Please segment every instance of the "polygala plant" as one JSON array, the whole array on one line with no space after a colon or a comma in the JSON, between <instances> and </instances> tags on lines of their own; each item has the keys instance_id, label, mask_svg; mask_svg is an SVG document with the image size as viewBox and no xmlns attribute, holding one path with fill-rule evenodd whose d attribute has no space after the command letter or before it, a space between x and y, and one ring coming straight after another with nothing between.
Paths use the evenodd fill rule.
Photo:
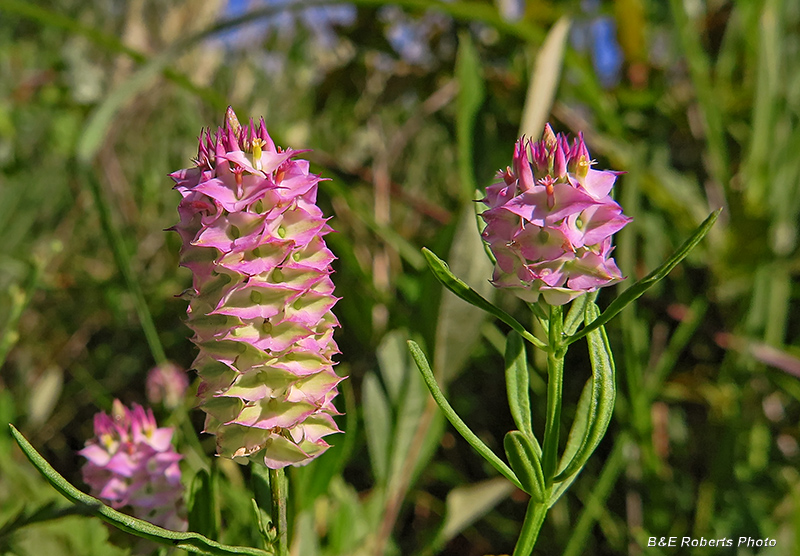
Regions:
<instances>
[{"instance_id":1,"label":"polygala plant","mask_svg":"<svg viewBox=\"0 0 800 556\"><path fill-rule=\"evenodd\" d=\"M452 424L482 457L519 488L530 495L530 501L513 556L528 556L532 551L548 510L573 482L605 434L613 412L616 393L614 361L603 325L677 265L711 228L720 211L713 213L674 255L658 269L623 292L602 314L595 302L598 289L621 281L623 277L612 256L612 236L631 221L610 195L619 172L595 169L582 136L571 141L566 135L555 134L548 123L540 142L522 138L515 144L512 166L498 173L498 182L488 187L482 201L488 208L480 215L486 224L481 235L495 266L491 283L527 302L543 331L541 339L524 327L510 315L488 301L451 273L446 264L428 250L423 250L430 267L443 285L465 300L499 318L512 328L506 341L505 364L509 408L517 429L507 433L503 442L508 464L490 450L454 411L437 384L424 352L411 340L408 346L432 395ZM565 356L570 343L587 337L592 375L583 390L565 448L560 454L562 391ZM547 353L547 412L541 444L535 434L532 420L527 357L523 339ZM565 315L564 306L570 302L570 309Z\"/></svg>"},{"instance_id":2,"label":"polygala plant","mask_svg":"<svg viewBox=\"0 0 800 556\"><path fill-rule=\"evenodd\" d=\"M125 531L170 546L204 554L288 555L287 484L284 467L305 465L327 450L326 436L339 432L333 401L341 378L333 370L337 346L332 336L339 323L331 310L337 302L331 277L333 256L323 237L332 230L315 201L320 177L309 172L309 162L296 158L300 151L275 147L263 121L241 125L230 107L220 128L202 131L195 166L170 174L180 195L179 223L172 228L181 236L180 264L193 272L192 286L183 294L189 301L187 322L199 351L193 365L200 378L199 406L205 413L205 432L215 435L217 455L254 466L253 474L268 474L270 502L268 526L256 504L257 525L268 549L224 545L193 531L204 530L214 537L211 476L201 470L194 479L186 512L181 498L179 456L171 446L172 428L157 428L152 411L115 402L110 416L102 412L95 417L95 435L79 453L87 459L83 476L98 499L81 492L57 473L12 425L11 432L29 459L60 492L82 508ZM483 238L495 267L490 282L524 300L541 326L538 336L454 276L444 262L424 248L427 263L441 283L464 300L500 319L510 327L505 350L505 375L510 412L517 427L504 436L505 461L491 451L454 411L439 387L422 349L411 340L408 347L435 401L459 433L508 480L531 496L513 556L531 555L548 510L564 494L602 440L611 419L616 393L614 361L603 325L675 267L708 232L721 211L714 211L679 249L655 271L624 290L602 313L595 301L599 289L624 279L613 258L613 235L631 221L610 194L619 172L595 169L582 136L572 140L547 127L540 142L521 138L515 145L512 165L500 173L483 198ZM582 391L564 449L560 449L564 361L569 345L584 338L588 341L591 375ZM532 421L526 342L547 353L546 420L538 436ZM179 403L186 385L169 364L155 369L149 380L150 395L168 407ZM131 508L136 518L121 513L114 508ZM193 530L193 519L209 526ZM190 531L183 532L186 514Z\"/></svg>"}]
</instances>

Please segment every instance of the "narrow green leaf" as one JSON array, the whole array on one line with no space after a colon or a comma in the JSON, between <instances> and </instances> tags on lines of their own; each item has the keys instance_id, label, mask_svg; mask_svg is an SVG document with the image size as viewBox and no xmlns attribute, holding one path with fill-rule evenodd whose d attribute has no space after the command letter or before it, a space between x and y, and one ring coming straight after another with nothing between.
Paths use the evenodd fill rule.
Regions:
<instances>
[{"instance_id":1,"label":"narrow green leaf","mask_svg":"<svg viewBox=\"0 0 800 556\"><path fill-rule=\"evenodd\" d=\"M121 530L142 538L195 553L213 555L234 555L239 554L255 556L274 556L273 552L247 547L223 545L197 533L173 531L156 526L148 522L131 517L107 506L99 500L80 491L60 475L35 449L13 425L9 424L10 431L17 443L30 461L50 484L70 501L86 508L87 513L96 516Z\"/></svg>"},{"instance_id":2,"label":"narrow green leaf","mask_svg":"<svg viewBox=\"0 0 800 556\"><path fill-rule=\"evenodd\" d=\"M542 445L542 464L546 485L550 487L557 470L560 433L563 390L563 383L566 349L561 346L561 339L563 335L563 306L554 305L549 308L550 314L547 322L549 349L547 353L547 377L546 419Z\"/></svg>"},{"instance_id":3,"label":"narrow green leaf","mask_svg":"<svg viewBox=\"0 0 800 556\"><path fill-rule=\"evenodd\" d=\"M585 336L589 333L600 328L620 312L629 304L645 293L651 287L665 276L686 257L689 253L708 233L723 209L720 208L710 214L706 219L672 256L659 267L642 279L637 282L618 296L597 319L566 339L564 344L568 345Z\"/></svg>"},{"instance_id":4,"label":"narrow green leaf","mask_svg":"<svg viewBox=\"0 0 800 556\"><path fill-rule=\"evenodd\" d=\"M545 482L540 457L530 437L520 431L511 431L504 436L504 447L510 466L523 485L523 489L539 502L545 502Z\"/></svg>"},{"instance_id":5,"label":"narrow green leaf","mask_svg":"<svg viewBox=\"0 0 800 556\"><path fill-rule=\"evenodd\" d=\"M515 319L510 315L484 298L469 286L450 272L448 265L427 248L423 248L422 252L430 268L438 280L449 290L462 299L494 316L504 322L517 332L526 340L541 349L547 350L546 344L531 334Z\"/></svg>"},{"instance_id":6,"label":"narrow green leaf","mask_svg":"<svg viewBox=\"0 0 800 556\"><path fill-rule=\"evenodd\" d=\"M206 470L201 469L194 477L192 481L187 502L188 510L188 526L189 530L203 535L210 538L217 538L219 534L219 517L216 500L216 473L209 474Z\"/></svg>"},{"instance_id":7,"label":"narrow green leaf","mask_svg":"<svg viewBox=\"0 0 800 556\"><path fill-rule=\"evenodd\" d=\"M588 416L583 439L579 448L571 460L555 478L556 482L561 481L578 472L583 467L599 444L605 434L613 413L616 394L615 375L615 367L612 354L604 328L600 327L588 334L589 353L592 369L592 388L591 395L588 405ZM600 313L596 304L591 303L586 306L586 319L587 325L598 318ZM581 418L580 413L575 420Z\"/></svg>"},{"instance_id":8,"label":"narrow green leaf","mask_svg":"<svg viewBox=\"0 0 800 556\"><path fill-rule=\"evenodd\" d=\"M409 339L407 344L414 360L422 375L424 380L434 399L450 422L454 427L476 451L503 475L517 487L524 490L523 486L512 470L473 433L466 424L455 412L438 386L426 357L417 343Z\"/></svg>"},{"instance_id":9,"label":"narrow green leaf","mask_svg":"<svg viewBox=\"0 0 800 556\"><path fill-rule=\"evenodd\" d=\"M274 542L274 529L271 528L271 519L267 512L260 508L257 502L254 498L251 498L251 508L260 537L266 546L271 546Z\"/></svg>"},{"instance_id":10,"label":"narrow green leaf","mask_svg":"<svg viewBox=\"0 0 800 556\"><path fill-rule=\"evenodd\" d=\"M573 459L585 441L588 434L588 426L591 418L595 417L596 411L596 401L593 396L593 379L590 378L585 384L580 396L577 406L575 415L559 465L557 474L560 475L567 466Z\"/></svg>"},{"instance_id":11,"label":"narrow green leaf","mask_svg":"<svg viewBox=\"0 0 800 556\"><path fill-rule=\"evenodd\" d=\"M505 367L507 392L510 410L517 428L534 440L536 450L541 455L541 449L535 438L532 427L529 376L525 348L521 338L516 332L512 331L508 334L505 351Z\"/></svg>"}]
</instances>

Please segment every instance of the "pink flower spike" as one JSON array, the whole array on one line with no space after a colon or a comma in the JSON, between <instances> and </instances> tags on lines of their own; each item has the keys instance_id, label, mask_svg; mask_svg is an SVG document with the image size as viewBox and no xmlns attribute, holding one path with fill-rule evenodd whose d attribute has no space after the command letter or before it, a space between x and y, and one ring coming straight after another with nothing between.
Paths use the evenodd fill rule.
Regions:
<instances>
[{"instance_id":1,"label":"pink flower spike","mask_svg":"<svg viewBox=\"0 0 800 556\"><path fill-rule=\"evenodd\" d=\"M215 156L207 166L177 172L172 175L184 199L179 206L180 222L174 228L182 238L181 264L191 269L194 277L186 323L194 330L194 341L201 349L193 365L201 380L198 390L200 406L206 413L205 431L216 436L217 454L240 462L259 461L272 468L306 464L327 450L328 444L302 433L307 422L326 429L325 435L339 432L331 416L338 414L331 402L338 390L333 358L339 352L332 335L339 322L331 311L337 300L331 278L333 257L322 238L332 230L315 201L320 177L309 172L309 162L295 158L304 151L276 148L262 119L242 126L229 107L224 124L204 148Z\"/></svg>"}]
</instances>

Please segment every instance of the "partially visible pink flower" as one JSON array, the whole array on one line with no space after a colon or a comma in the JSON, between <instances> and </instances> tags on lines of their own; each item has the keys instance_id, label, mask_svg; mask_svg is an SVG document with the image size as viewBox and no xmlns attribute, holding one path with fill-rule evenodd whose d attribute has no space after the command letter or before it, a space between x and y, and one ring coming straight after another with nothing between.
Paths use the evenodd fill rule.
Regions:
<instances>
[{"instance_id":1,"label":"partially visible pink flower","mask_svg":"<svg viewBox=\"0 0 800 556\"><path fill-rule=\"evenodd\" d=\"M102 411L94 416L94 436L79 453L88 460L82 468L83 480L89 485L92 494L117 509L129 507L135 517L174 530L185 530L187 526L182 496L181 472L178 463L183 457L175 452L171 444L173 428L158 428L152 410L134 404L130 410L118 400L114 400L111 416Z\"/></svg>"},{"instance_id":2,"label":"partially visible pink flower","mask_svg":"<svg viewBox=\"0 0 800 556\"><path fill-rule=\"evenodd\" d=\"M508 289L526 301L535 302L542 296L550 305L562 305L580 295L617 282L623 278L611 255L613 249L610 237L631 221L609 194L619 172L592 170L592 163L582 137L570 142L567 136L554 133L547 124L542 141L534 142L521 138L515 146L512 166L498 173L500 181L488 187L483 202L490 208L481 214L487 225L482 235L497 260L492 282L496 286Z\"/></svg>"},{"instance_id":3,"label":"partially visible pink flower","mask_svg":"<svg viewBox=\"0 0 800 556\"><path fill-rule=\"evenodd\" d=\"M146 380L146 393L148 401L153 404L158 403L162 403L167 409L173 409L179 406L182 402L189 383L186 372L178 366L170 362L155 366L148 372Z\"/></svg>"}]
</instances>

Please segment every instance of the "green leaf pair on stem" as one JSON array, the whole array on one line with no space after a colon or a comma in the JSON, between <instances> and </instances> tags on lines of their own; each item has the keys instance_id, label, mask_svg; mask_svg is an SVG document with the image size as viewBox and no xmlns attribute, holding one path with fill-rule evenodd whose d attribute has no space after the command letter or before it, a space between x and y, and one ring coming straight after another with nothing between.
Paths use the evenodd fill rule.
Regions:
<instances>
[{"instance_id":1,"label":"green leaf pair on stem","mask_svg":"<svg viewBox=\"0 0 800 556\"><path fill-rule=\"evenodd\" d=\"M547 341L536 337L513 317L483 297L450 272L447 264L426 248L422 250L429 266L439 281L457 296L503 321L512 329L507 338L505 353L505 375L510 412L517 429L506 434L503 442L508 465L474 434L467 424L456 414L438 385L423 350L413 341L408 342L409 349L434 399L450 422L472 447L505 477L531 497L514 556L530 555L547 511L571 485L601 441L610 423L616 397L615 366L604 325L678 265L710 230L720 213L720 208L709 215L688 240L661 266L618 296L603 313L594 302L595 294L587 294L573 301L565 320L562 306L536 306L531 308L547 332ZM558 457L561 417L564 359L569 345L583 337L587 338L592 375L583 389L563 453ZM527 357L523 339L547 353L548 382L546 420L542 445L537 439L533 429Z\"/></svg>"}]
</instances>

